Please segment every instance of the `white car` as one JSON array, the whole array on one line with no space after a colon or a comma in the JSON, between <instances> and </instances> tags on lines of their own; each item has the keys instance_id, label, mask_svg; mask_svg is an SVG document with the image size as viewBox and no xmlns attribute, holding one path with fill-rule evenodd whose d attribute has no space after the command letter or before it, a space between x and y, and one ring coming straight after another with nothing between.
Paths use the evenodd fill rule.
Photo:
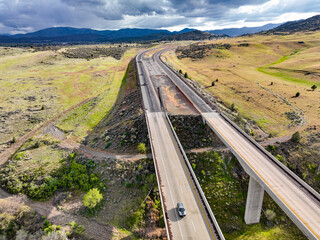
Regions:
<instances>
[{"instance_id":1,"label":"white car","mask_svg":"<svg viewBox=\"0 0 320 240\"><path fill-rule=\"evenodd\" d=\"M186 216L186 211L182 202L178 202L177 204L177 208L179 216L182 217Z\"/></svg>"}]
</instances>

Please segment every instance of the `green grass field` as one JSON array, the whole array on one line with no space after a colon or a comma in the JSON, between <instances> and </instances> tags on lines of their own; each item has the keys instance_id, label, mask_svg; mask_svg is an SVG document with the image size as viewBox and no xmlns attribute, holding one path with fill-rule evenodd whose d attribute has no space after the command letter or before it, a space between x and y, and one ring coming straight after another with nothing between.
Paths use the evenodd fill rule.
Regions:
<instances>
[{"instance_id":1,"label":"green grass field","mask_svg":"<svg viewBox=\"0 0 320 240\"><path fill-rule=\"evenodd\" d=\"M88 123L86 128L80 131L82 136L95 125L99 122L114 103L121 84L121 81L129 61L136 54L137 49L132 48L126 51L123 57L119 61L111 57L101 57L88 60L77 58L67 58L61 53L67 49L61 49L57 51L33 51L33 49L7 48L0 48L0 70L1 74L0 81L0 100L1 104L0 109L0 115L5 116L1 119L0 127L3 125L0 136L0 145L10 141L13 137L17 138L32 129L37 125L42 123L50 119L59 113L74 106L84 100L96 97L95 102L95 107L88 113L84 117ZM68 131L72 126L66 128Z\"/></svg>"}]
</instances>

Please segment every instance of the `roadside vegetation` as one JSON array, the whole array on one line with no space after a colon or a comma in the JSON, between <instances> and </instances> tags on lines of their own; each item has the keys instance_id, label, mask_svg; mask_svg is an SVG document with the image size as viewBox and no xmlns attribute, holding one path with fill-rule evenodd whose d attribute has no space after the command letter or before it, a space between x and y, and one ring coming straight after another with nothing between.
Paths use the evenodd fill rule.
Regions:
<instances>
[{"instance_id":1,"label":"roadside vegetation","mask_svg":"<svg viewBox=\"0 0 320 240\"><path fill-rule=\"evenodd\" d=\"M68 157L58 156L62 152L49 150L47 145L43 146L36 145L37 149L43 154L48 154L46 155L35 155L41 159L34 159L30 152L26 151L17 152L9 164L1 168L0 173L1 178L0 182L0 186L9 192L14 194L23 193L32 199L39 200L45 200L51 198L54 193L58 190L78 190L86 192L95 187L97 187L102 190L106 187L97 174L93 173L94 165L91 160L85 165L78 163L74 161L75 154L70 154ZM35 144L39 143L37 140ZM32 142L31 140L27 144Z\"/></svg>"},{"instance_id":2,"label":"roadside vegetation","mask_svg":"<svg viewBox=\"0 0 320 240\"><path fill-rule=\"evenodd\" d=\"M222 155L216 152L205 152L207 153L188 154L188 157L214 214L224 234L226 239L235 239L240 240L259 239L263 240L276 239L307 239L304 235L268 195L265 193L263 204L263 208L260 223L252 225L246 225L244 221L244 216L248 183L249 178L237 161L234 157L228 154Z\"/></svg>"}]
</instances>

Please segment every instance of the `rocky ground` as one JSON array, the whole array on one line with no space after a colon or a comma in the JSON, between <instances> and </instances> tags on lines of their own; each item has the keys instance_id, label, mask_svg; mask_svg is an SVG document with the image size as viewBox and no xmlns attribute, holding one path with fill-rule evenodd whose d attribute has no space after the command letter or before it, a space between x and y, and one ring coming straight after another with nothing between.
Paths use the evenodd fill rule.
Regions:
<instances>
[{"instance_id":1,"label":"rocky ground","mask_svg":"<svg viewBox=\"0 0 320 240\"><path fill-rule=\"evenodd\" d=\"M139 143L144 143L149 147L147 128L140 100L139 92L138 91L135 80L135 70L130 70L124 84L125 86L119 94L118 99L111 113L100 123L98 125L86 139L84 144L91 147L119 153L137 153L137 147ZM130 66L134 67L133 61Z\"/></svg>"},{"instance_id":2,"label":"rocky ground","mask_svg":"<svg viewBox=\"0 0 320 240\"><path fill-rule=\"evenodd\" d=\"M191 44L187 46L183 47L178 47L176 50L177 57L180 59L184 58L199 59L204 58L204 57L209 55L208 52L209 51L213 49L227 49L231 48L231 45L229 44L206 44L194 43L196 44Z\"/></svg>"},{"instance_id":3,"label":"rocky ground","mask_svg":"<svg viewBox=\"0 0 320 240\"><path fill-rule=\"evenodd\" d=\"M169 117L174 128L178 136L181 143L185 150L190 149L194 149L208 147L219 147L224 146L223 144L207 125L204 125L201 115L193 116L195 115L171 115ZM189 140L192 139L192 141Z\"/></svg>"}]
</instances>

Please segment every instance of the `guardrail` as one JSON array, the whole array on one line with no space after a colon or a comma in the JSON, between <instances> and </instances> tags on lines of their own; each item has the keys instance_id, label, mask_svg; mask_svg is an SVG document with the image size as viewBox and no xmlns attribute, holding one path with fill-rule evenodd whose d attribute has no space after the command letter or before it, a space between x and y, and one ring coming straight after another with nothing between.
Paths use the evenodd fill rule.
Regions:
<instances>
[{"instance_id":1,"label":"guardrail","mask_svg":"<svg viewBox=\"0 0 320 240\"><path fill-rule=\"evenodd\" d=\"M185 162L192 179L195 185L196 189L199 194L204 206L204 208L211 221L212 226L214 226L214 230L217 238L223 240L225 240L224 236L213 213L212 212L211 208L204 194L195 174L182 146L178 137L175 132L170 120L166 111L164 111L165 116L170 128L171 132L172 132L179 149L182 154L184 162Z\"/></svg>"},{"instance_id":2,"label":"guardrail","mask_svg":"<svg viewBox=\"0 0 320 240\"><path fill-rule=\"evenodd\" d=\"M200 93L199 94L198 90L191 85L170 66L166 63L159 57L160 61L178 77L190 88L193 89L196 94L206 103L213 109L219 113L222 117L224 119L243 136L260 150L263 154L267 156L267 158L275 164L280 168L298 184L303 187L306 191L308 191L315 200L317 200L318 204L320 203L320 194L317 192L299 177L277 159L254 140L249 136L232 121L224 114L211 102ZM184 92L179 88L182 93L184 94Z\"/></svg>"},{"instance_id":3,"label":"guardrail","mask_svg":"<svg viewBox=\"0 0 320 240\"><path fill-rule=\"evenodd\" d=\"M320 194L317 192L300 178L287 167L265 149L253 139L249 136L226 116L223 113L219 112L219 113L222 117L224 119L234 128L243 136L255 146L264 154L268 157L269 161L270 160L279 167L297 183L303 187L320 203Z\"/></svg>"},{"instance_id":4,"label":"guardrail","mask_svg":"<svg viewBox=\"0 0 320 240\"><path fill-rule=\"evenodd\" d=\"M179 73L172 67L162 60L159 55L159 60L169 69L180 79L190 88L194 90L194 91L198 96L199 97L209 106L214 110L220 111L219 110L216 105L215 105L205 97L193 86ZM183 94L185 95L183 91L178 87ZM160 52L163 53L161 52L166 51L164 50ZM175 83L174 84L177 86Z\"/></svg>"}]
</instances>

